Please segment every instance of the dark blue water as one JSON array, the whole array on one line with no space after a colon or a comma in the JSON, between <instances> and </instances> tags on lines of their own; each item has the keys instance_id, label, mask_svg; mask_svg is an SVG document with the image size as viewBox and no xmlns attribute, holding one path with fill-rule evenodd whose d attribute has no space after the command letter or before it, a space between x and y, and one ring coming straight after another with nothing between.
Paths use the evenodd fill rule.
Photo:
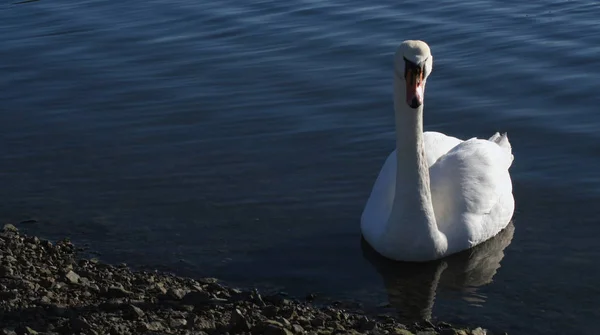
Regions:
<instances>
[{"instance_id":1,"label":"dark blue water","mask_svg":"<svg viewBox=\"0 0 600 335\"><path fill-rule=\"evenodd\" d=\"M589 1L389 1L327 0L259 1L89 1L43 0L29 4L0 4L0 221L39 220L21 228L52 239L66 236L101 253L101 259L169 270L186 275L219 277L235 284L281 289L300 296L315 291L334 298L355 299L373 307L389 302L403 318L417 315L455 322L469 322L512 334L595 333L600 293L600 224L600 94L600 4ZM425 115L425 127L463 138L488 137L496 131L508 131L515 157L512 172L516 202L514 228L488 245L453 259L422 266L394 265L372 258L360 241L359 216L385 157L394 147L392 92L392 55L398 43L407 38L425 39L434 53L434 71L428 82Z\"/></svg>"}]
</instances>

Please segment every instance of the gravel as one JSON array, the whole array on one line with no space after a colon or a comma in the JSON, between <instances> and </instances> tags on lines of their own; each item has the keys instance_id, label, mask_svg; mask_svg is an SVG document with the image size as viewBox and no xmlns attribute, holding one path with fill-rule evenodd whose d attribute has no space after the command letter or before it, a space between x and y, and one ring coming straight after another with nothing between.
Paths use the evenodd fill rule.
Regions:
<instances>
[{"instance_id":1,"label":"gravel","mask_svg":"<svg viewBox=\"0 0 600 335\"><path fill-rule=\"evenodd\" d=\"M385 315L369 315L337 304L324 306L311 303L309 297L303 301L291 298L281 293L264 295L256 290L242 290L226 286L214 278L185 278L166 273L132 270L125 266L115 266L80 257L72 243L64 239L55 243L32 236L23 235L12 225L6 224L0 233L0 334L197 334L254 334L277 335L310 334L326 335L330 334L465 335L491 334L482 328L459 329L445 323L402 324L392 317Z\"/></svg>"}]
</instances>

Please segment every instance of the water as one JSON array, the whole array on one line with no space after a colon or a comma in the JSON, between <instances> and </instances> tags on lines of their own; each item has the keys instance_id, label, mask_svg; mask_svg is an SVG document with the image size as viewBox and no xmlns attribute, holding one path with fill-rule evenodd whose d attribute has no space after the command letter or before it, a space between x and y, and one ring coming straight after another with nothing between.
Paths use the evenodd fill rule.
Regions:
<instances>
[{"instance_id":1,"label":"water","mask_svg":"<svg viewBox=\"0 0 600 335\"><path fill-rule=\"evenodd\" d=\"M600 4L588 1L406 1L377 0L368 5L358 0L231 1L45 1L0 5L0 134L0 221L39 220L21 229L50 238L69 236L77 243L99 251L102 259L168 270L191 276L217 276L237 285L257 285L301 295L316 291L333 298L354 299L374 308L389 301L403 317L423 315L454 322L469 322L513 334L594 333L599 315L600 246L597 242L600 193L600 121L598 88L600 67ZM399 42L409 37L427 40L434 55L434 71L428 82L425 127L461 137L489 137L494 131L507 131L514 148L513 180L516 203L513 232L474 252L425 266L394 265L372 258L359 238L359 216L382 162L395 145L391 93L392 55Z\"/></svg>"}]
</instances>

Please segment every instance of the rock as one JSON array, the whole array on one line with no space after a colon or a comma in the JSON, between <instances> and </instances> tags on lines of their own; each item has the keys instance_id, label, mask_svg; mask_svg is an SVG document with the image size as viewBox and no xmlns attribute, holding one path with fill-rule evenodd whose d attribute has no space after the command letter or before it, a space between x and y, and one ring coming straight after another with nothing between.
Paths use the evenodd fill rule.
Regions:
<instances>
[{"instance_id":1,"label":"rock","mask_svg":"<svg viewBox=\"0 0 600 335\"><path fill-rule=\"evenodd\" d=\"M358 320L357 327L357 329L361 331L371 331L377 327L377 323L373 320L368 319L365 315Z\"/></svg>"},{"instance_id":2,"label":"rock","mask_svg":"<svg viewBox=\"0 0 600 335\"><path fill-rule=\"evenodd\" d=\"M284 327L283 324L277 321L273 320L266 320L264 323L265 326L269 326L270 325L278 327Z\"/></svg>"},{"instance_id":3,"label":"rock","mask_svg":"<svg viewBox=\"0 0 600 335\"><path fill-rule=\"evenodd\" d=\"M120 335L129 334L130 332L127 327L122 324L117 324L110 327L110 335Z\"/></svg>"},{"instance_id":4,"label":"rock","mask_svg":"<svg viewBox=\"0 0 600 335\"><path fill-rule=\"evenodd\" d=\"M265 316L270 318L274 317L278 314L278 310L279 310L276 306L272 305L268 305L263 308L262 311Z\"/></svg>"},{"instance_id":5,"label":"rock","mask_svg":"<svg viewBox=\"0 0 600 335\"><path fill-rule=\"evenodd\" d=\"M269 302L275 305L280 306L286 306L291 304L290 300L285 298L282 294L274 294L276 295L265 296L263 299L264 301Z\"/></svg>"},{"instance_id":6,"label":"rock","mask_svg":"<svg viewBox=\"0 0 600 335\"><path fill-rule=\"evenodd\" d=\"M196 280L153 271L135 271L123 266L115 267L97 260L80 258L80 249L65 239L55 243L24 235L8 226L0 234L0 335L35 334L36 330L50 335L63 334L118 335L149 334L176 334L197 335L220 334L247 334L287 335L294 334L328 335L351 334L395 335L436 334L436 330L443 335L487 335L482 327L469 331L453 329L449 324L418 323L405 327L395 318L385 314L372 316L357 311L364 308L356 303L332 303L327 306L314 306L308 302L291 299L284 293L262 296L257 289L244 290L228 287L214 279ZM312 300L316 297L310 294L306 300Z\"/></svg>"},{"instance_id":7,"label":"rock","mask_svg":"<svg viewBox=\"0 0 600 335\"><path fill-rule=\"evenodd\" d=\"M43 296L40 300L41 303L44 304L48 305L51 304L52 301L50 297L46 296Z\"/></svg>"},{"instance_id":8,"label":"rock","mask_svg":"<svg viewBox=\"0 0 600 335\"><path fill-rule=\"evenodd\" d=\"M167 294L168 290L165 288L164 283L160 282L159 282L155 284L154 287L156 291L161 293L162 294Z\"/></svg>"},{"instance_id":9,"label":"rock","mask_svg":"<svg viewBox=\"0 0 600 335\"><path fill-rule=\"evenodd\" d=\"M245 332L250 330L251 326L248 321L246 317L243 315L239 309L234 309L231 315L230 324L229 323L229 328L231 332L236 333Z\"/></svg>"},{"instance_id":10,"label":"rock","mask_svg":"<svg viewBox=\"0 0 600 335\"><path fill-rule=\"evenodd\" d=\"M438 323L438 327L443 329L448 328L452 328L452 325L446 322L442 322L444 321Z\"/></svg>"},{"instance_id":11,"label":"rock","mask_svg":"<svg viewBox=\"0 0 600 335\"><path fill-rule=\"evenodd\" d=\"M176 318L174 318L169 321L169 327L173 329L181 328L187 325L187 321L184 319Z\"/></svg>"},{"instance_id":12,"label":"rock","mask_svg":"<svg viewBox=\"0 0 600 335\"><path fill-rule=\"evenodd\" d=\"M208 304L211 300L212 298L211 294L205 291L193 291L188 293L183 297L182 302L185 304L196 306L200 306Z\"/></svg>"},{"instance_id":13,"label":"rock","mask_svg":"<svg viewBox=\"0 0 600 335\"><path fill-rule=\"evenodd\" d=\"M203 278L197 279L198 282L205 285L217 283L219 280L216 278L206 277L208 278Z\"/></svg>"},{"instance_id":14,"label":"rock","mask_svg":"<svg viewBox=\"0 0 600 335\"><path fill-rule=\"evenodd\" d=\"M229 291L230 295L239 295L244 293L245 292L239 289L234 288L230 288Z\"/></svg>"},{"instance_id":15,"label":"rock","mask_svg":"<svg viewBox=\"0 0 600 335\"><path fill-rule=\"evenodd\" d=\"M413 335L415 334L410 331L405 329L399 328L395 328L391 334L396 335Z\"/></svg>"},{"instance_id":16,"label":"rock","mask_svg":"<svg viewBox=\"0 0 600 335\"><path fill-rule=\"evenodd\" d=\"M169 289L166 294L171 298L176 300L180 300L184 298L184 297L187 293L185 290L181 289Z\"/></svg>"},{"instance_id":17,"label":"rock","mask_svg":"<svg viewBox=\"0 0 600 335\"><path fill-rule=\"evenodd\" d=\"M163 323L162 323L158 321L153 321L155 322L146 322L142 323L141 327L142 331L155 331L157 332L162 330L165 328Z\"/></svg>"},{"instance_id":18,"label":"rock","mask_svg":"<svg viewBox=\"0 0 600 335\"><path fill-rule=\"evenodd\" d=\"M129 296L132 295L132 292L126 290L122 287L118 286L110 286L105 290L104 294L106 297L113 298L124 298Z\"/></svg>"},{"instance_id":19,"label":"rock","mask_svg":"<svg viewBox=\"0 0 600 335\"><path fill-rule=\"evenodd\" d=\"M212 331L216 329L216 325L214 320L210 319L207 317L199 317L194 320L194 325L195 325L197 329L201 330Z\"/></svg>"},{"instance_id":20,"label":"rock","mask_svg":"<svg viewBox=\"0 0 600 335\"><path fill-rule=\"evenodd\" d=\"M466 331L462 329L444 328L446 329L442 329L439 333L441 335L468 335L470 334Z\"/></svg>"},{"instance_id":21,"label":"rock","mask_svg":"<svg viewBox=\"0 0 600 335\"><path fill-rule=\"evenodd\" d=\"M13 268L9 265L4 265L0 266L0 277L12 277L14 273L14 272Z\"/></svg>"},{"instance_id":22,"label":"rock","mask_svg":"<svg viewBox=\"0 0 600 335\"><path fill-rule=\"evenodd\" d=\"M17 233L18 231L18 230L14 225L10 224L5 224L3 228L3 232Z\"/></svg>"},{"instance_id":23,"label":"rock","mask_svg":"<svg viewBox=\"0 0 600 335\"><path fill-rule=\"evenodd\" d=\"M304 332L304 328L298 324L293 324L292 327L292 331L297 334L303 334Z\"/></svg>"},{"instance_id":24,"label":"rock","mask_svg":"<svg viewBox=\"0 0 600 335\"><path fill-rule=\"evenodd\" d=\"M277 326L273 324L268 324L264 329L263 335L292 335L294 334L290 331L286 329L281 326Z\"/></svg>"},{"instance_id":25,"label":"rock","mask_svg":"<svg viewBox=\"0 0 600 335\"><path fill-rule=\"evenodd\" d=\"M266 306L266 304L263 299L260 293L259 293L257 289L253 289L251 295L251 300L259 306L262 307Z\"/></svg>"},{"instance_id":26,"label":"rock","mask_svg":"<svg viewBox=\"0 0 600 335\"><path fill-rule=\"evenodd\" d=\"M71 270L66 273L65 277L69 283L75 284L79 283L80 277L79 275Z\"/></svg>"},{"instance_id":27,"label":"rock","mask_svg":"<svg viewBox=\"0 0 600 335\"><path fill-rule=\"evenodd\" d=\"M105 312L115 312L121 310L124 306L123 307L124 302L122 300L116 299L111 299L113 300L105 301L101 302L98 306L99 309Z\"/></svg>"},{"instance_id":28,"label":"rock","mask_svg":"<svg viewBox=\"0 0 600 335\"><path fill-rule=\"evenodd\" d=\"M305 328L308 328L312 327L311 322L307 317L303 316L299 316L297 319L297 322Z\"/></svg>"},{"instance_id":29,"label":"rock","mask_svg":"<svg viewBox=\"0 0 600 335\"><path fill-rule=\"evenodd\" d=\"M50 277L46 277L48 278L45 278L40 281L40 285L45 288L49 289L50 288L54 285L55 281L54 278Z\"/></svg>"},{"instance_id":30,"label":"rock","mask_svg":"<svg viewBox=\"0 0 600 335\"><path fill-rule=\"evenodd\" d=\"M287 319L292 319L297 317L297 314L294 308L288 307L284 307L286 308L281 309L279 314L284 318Z\"/></svg>"},{"instance_id":31,"label":"rock","mask_svg":"<svg viewBox=\"0 0 600 335\"><path fill-rule=\"evenodd\" d=\"M64 317L67 312L67 310L64 306L58 305L50 305L49 310L48 309L49 314L58 317Z\"/></svg>"},{"instance_id":32,"label":"rock","mask_svg":"<svg viewBox=\"0 0 600 335\"><path fill-rule=\"evenodd\" d=\"M58 281L53 284L53 288L57 289L55 290L60 290L67 285L63 282Z\"/></svg>"},{"instance_id":33,"label":"rock","mask_svg":"<svg viewBox=\"0 0 600 335\"><path fill-rule=\"evenodd\" d=\"M92 327L85 318L81 317L77 318L72 318L70 323L71 327L72 330L79 333L80 332L86 331L92 328Z\"/></svg>"},{"instance_id":34,"label":"rock","mask_svg":"<svg viewBox=\"0 0 600 335\"><path fill-rule=\"evenodd\" d=\"M319 317L312 319L310 322L313 327L323 327L325 324L325 320L323 318Z\"/></svg>"},{"instance_id":35,"label":"rock","mask_svg":"<svg viewBox=\"0 0 600 335\"><path fill-rule=\"evenodd\" d=\"M38 332L29 327L25 326L20 326L15 330L17 334L30 335L37 335L38 333Z\"/></svg>"},{"instance_id":36,"label":"rock","mask_svg":"<svg viewBox=\"0 0 600 335\"><path fill-rule=\"evenodd\" d=\"M145 313L143 310L138 307L134 305L131 304L127 306L125 315L127 319L132 320L137 320L143 317L144 317Z\"/></svg>"},{"instance_id":37,"label":"rock","mask_svg":"<svg viewBox=\"0 0 600 335\"><path fill-rule=\"evenodd\" d=\"M14 299L15 299L18 297L18 293L16 290L13 290L9 291L0 291L0 301L4 300L7 301Z\"/></svg>"}]
</instances>

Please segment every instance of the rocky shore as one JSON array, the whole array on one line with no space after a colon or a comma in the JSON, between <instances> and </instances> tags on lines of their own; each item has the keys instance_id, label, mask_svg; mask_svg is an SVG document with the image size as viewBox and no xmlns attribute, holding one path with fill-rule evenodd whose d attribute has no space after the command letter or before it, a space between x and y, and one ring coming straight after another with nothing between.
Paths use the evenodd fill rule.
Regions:
<instances>
[{"instance_id":1,"label":"rocky shore","mask_svg":"<svg viewBox=\"0 0 600 335\"><path fill-rule=\"evenodd\" d=\"M179 334L260 334L273 335L314 334L325 335L329 334L466 335L482 335L487 333L482 328L468 329L457 329L446 323L433 324L429 322L403 325L389 315L366 315L358 310L344 308L342 304L323 306L277 294L263 295L255 290L244 290L228 287L211 278L197 279L183 278L165 273L134 271L124 266L113 266L79 256L73 244L66 240L54 242L20 234L15 226L8 224L0 232L0 334Z\"/></svg>"}]
</instances>

